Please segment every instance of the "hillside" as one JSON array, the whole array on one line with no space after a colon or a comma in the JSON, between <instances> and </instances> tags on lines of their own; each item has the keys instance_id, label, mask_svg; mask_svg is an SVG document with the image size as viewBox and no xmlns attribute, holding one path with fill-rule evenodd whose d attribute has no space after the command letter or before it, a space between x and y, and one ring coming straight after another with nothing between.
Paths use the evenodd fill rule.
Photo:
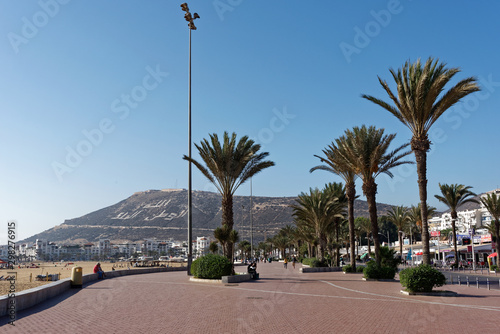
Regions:
<instances>
[{"instance_id":1,"label":"hillside","mask_svg":"<svg viewBox=\"0 0 500 334\"><path fill-rule=\"evenodd\" d=\"M150 190L136 193L124 200L111 206L101 209L78 218L68 219L62 224L26 239L25 242L32 242L38 239L45 239L54 242L70 244L76 243L93 242L103 239L109 239L115 242L134 241L150 238L183 240L187 239L187 190L181 189L167 189L165 190ZM294 203L296 197L267 197L253 196L253 221L255 242L261 241L274 234L281 228L288 224L293 224L292 211L290 205ZM192 196L193 206L193 237L200 236L211 236L214 229L221 224L221 196L216 193L201 191L194 191ZM250 239L250 196L235 196L233 204L235 229L239 231L241 239ZM355 200L355 215L368 217L368 207L366 201ZM391 206L384 204L377 204L380 215L385 214Z\"/></svg>"}]
</instances>

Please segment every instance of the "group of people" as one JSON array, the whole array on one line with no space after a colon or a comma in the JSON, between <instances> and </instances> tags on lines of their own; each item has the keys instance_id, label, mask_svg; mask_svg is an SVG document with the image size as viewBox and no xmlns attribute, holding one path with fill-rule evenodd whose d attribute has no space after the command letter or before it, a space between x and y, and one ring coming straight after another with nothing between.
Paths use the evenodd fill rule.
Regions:
<instances>
[{"instance_id":1,"label":"group of people","mask_svg":"<svg viewBox=\"0 0 500 334\"><path fill-rule=\"evenodd\" d=\"M297 262L297 260L295 256L293 256L291 260L292 262L293 269L295 269L295 266ZM284 268L287 269L288 259L286 256L284 259Z\"/></svg>"}]
</instances>

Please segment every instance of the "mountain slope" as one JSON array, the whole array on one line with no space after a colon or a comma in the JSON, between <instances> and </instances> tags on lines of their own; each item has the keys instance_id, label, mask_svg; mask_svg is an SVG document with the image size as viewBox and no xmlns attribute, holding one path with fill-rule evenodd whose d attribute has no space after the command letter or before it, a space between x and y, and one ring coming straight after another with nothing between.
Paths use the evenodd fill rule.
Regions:
<instances>
[{"instance_id":1,"label":"mountain slope","mask_svg":"<svg viewBox=\"0 0 500 334\"><path fill-rule=\"evenodd\" d=\"M113 205L88 214L81 217L67 220L62 224L26 239L25 242L33 242L38 238L54 242L70 244L74 243L93 242L103 239L109 239L115 242L134 241L149 238L183 240L187 240L187 190L179 189L168 189L164 190L150 190L136 193L128 198ZM253 226L255 243L261 241L267 237L273 235L281 228L288 224L293 225L292 210L289 206L295 202L296 197L267 197L253 196ZM202 236L211 236L214 229L221 224L221 196L216 193L201 191L194 191L192 196L193 206L193 237ZM233 201L235 229L239 231L241 239L250 239L250 196L235 196ZM368 217L368 207L365 201L355 200L355 215ZM391 205L377 204L380 215L385 214Z\"/></svg>"}]
</instances>

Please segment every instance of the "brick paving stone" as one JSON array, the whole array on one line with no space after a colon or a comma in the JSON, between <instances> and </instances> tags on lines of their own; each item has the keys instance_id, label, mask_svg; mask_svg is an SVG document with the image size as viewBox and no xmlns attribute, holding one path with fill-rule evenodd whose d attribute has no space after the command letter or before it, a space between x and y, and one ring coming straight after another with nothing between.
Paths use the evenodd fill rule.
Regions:
<instances>
[{"instance_id":1,"label":"brick paving stone","mask_svg":"<svg viewBox=\"0 0 500 334\"><path fill-rule=\"evenodd\" d=\"M392 282L362 281L359 274L345 275L339 272L299 274L300 264L294 270L290 264L286 270L281 263L261 263L257 266L262 279L233 285L223 285L189 282L186 272L171 272L126 276L96 282L76 291L72 290L27 310L18 312L18 319L13 326L8 325L6 317L0 318L1 333L85 333L96 331L107 333L350 333L421 333L429 331L440 333L456 333L468 330L498 332L497 320L500 313L500 292L454 285L441 288L460 293L458 297L406 296L400 293L401 286L398 281Z\"/></svg>"}]
</instances>

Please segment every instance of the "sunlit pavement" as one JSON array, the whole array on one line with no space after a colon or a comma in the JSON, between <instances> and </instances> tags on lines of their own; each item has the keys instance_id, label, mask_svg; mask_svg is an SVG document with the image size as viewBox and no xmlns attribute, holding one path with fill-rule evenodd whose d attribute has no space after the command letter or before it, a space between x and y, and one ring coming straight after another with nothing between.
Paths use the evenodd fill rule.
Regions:
<instances>
[{"instance_id":1,"label":"sunlit pavement","mask_svg":"<svg viewBox=\"0 0 500 334\"><path fill-rule=\"evenodd\" d=\"M497 332L500 313L500 294L498 290L477 289L465 286L449 285L440 288L460 293L457 297L406 296L400 293L401 287L399 281L391 282L363 281L360 274L344 274L340 272L300 274L298 264L294 270L290 262L285 270L283 263L259 263L260 280L228 285L210 284L189 282L186 272L171 272L126 276L96 282L78 291L73 290L30 309L18 312L15 326L7 325L7 318L1 318L2 333L82 333L96 332L105 333L335 333L416 333L432 331L438 333L459 333L471 328L475 331Z\"/></svg>"}]
</instances>

